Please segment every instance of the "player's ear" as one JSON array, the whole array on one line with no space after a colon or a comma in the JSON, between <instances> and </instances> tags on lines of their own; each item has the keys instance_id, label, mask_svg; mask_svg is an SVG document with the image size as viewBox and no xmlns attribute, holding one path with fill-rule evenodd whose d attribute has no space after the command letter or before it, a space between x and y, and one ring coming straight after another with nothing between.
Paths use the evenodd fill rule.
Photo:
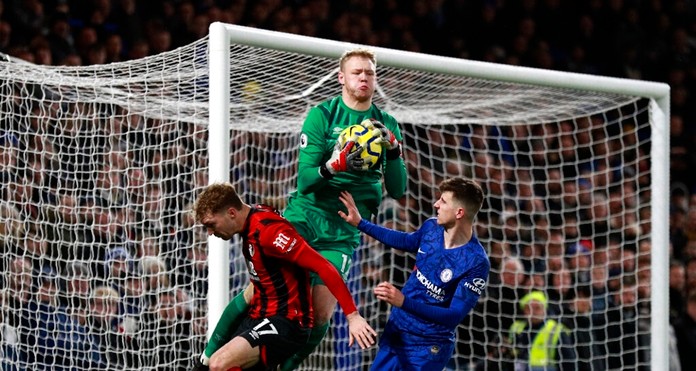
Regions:
<instances>
[{"instance_id":1,"label":"player's ear","mask_svg":"<svg viewBox=\"0 0 696 371\"><path fill-rule=\"evenodd\" d=\"M465 218L467 213L466 214L466 209L463 207L459 207L458 209L457 207L456 218L458 219Z\"/></svg>"},{"instance_id":2,"label":"player's ear","mask_svg":"<svg viewBox=\"0 0 696 371\"><path fill-rule=\"evenodd\" d=\"M237 210L232 207L229 207L227 210L227 215L231 217L232 218L236 217L237 213L238 213Z\"/></svg>"},{"instance_id":3,"label":"player's ear","mask_svg":"<svg viewBox=\"0 0 696 371\"><path fill-rule=\"evenodd\" d=\"M345 79L343 72L339 70L337 75L337 79L339 83L339 84L344 85L344 77Z\"/></svg>"}]
</instances>

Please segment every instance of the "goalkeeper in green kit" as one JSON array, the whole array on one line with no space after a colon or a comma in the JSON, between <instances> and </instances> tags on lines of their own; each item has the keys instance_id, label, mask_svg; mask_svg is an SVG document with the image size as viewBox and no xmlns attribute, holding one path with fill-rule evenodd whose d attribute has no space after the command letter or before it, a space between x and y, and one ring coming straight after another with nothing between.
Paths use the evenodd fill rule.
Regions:
<instances>
[{"instance_id":1,"label":"goalkeeper in green kit","mask_svg":"<svg viewBox=\"0 0 696 371\"><path fill-rule=\"evenodd\" d=\"M406 186L406 171L400 148L401 134L397 121L393 117L377 107L372 102L377 80L375 54L367 49L359 48L345 52L339 60L338 80L342 87L342 94L311 108L303 124L300 143L297 190L290 195L284 217L289 220L308 243L337 268L343 278L347 280L354 252L360 242L360 234L356 228L343 221L337 211L346 209L339 199L340 191L347 191L352 194L362 217L368 219L376 214L382 199L382 176L385 180L384 186L389 196L397 199L403 196ZM313 307L315 319L310 338L305 348L282 365L282 370L294 370L320 343L328 329L337 301L318 276L313 276ZM239 322L244 316L248 305L242 292L233 299L224 311L200 360L204 366L211 355L230 340ZM371 168L360 158L360 147L357 143L357 136L350 137L342 148L336 145L337 139L343 129L358 123L379 136L383 149L380 161ZM358 150L350 151L357 146Z\"/></svg>"}]
</instances>

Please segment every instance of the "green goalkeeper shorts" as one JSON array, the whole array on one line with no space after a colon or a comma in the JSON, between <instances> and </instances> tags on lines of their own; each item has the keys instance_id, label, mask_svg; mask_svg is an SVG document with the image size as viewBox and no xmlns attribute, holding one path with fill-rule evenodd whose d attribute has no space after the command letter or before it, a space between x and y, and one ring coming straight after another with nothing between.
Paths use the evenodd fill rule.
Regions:
<instances>
[{"instance_id":1,"label":"green goalkeeper shorts","mask_svg":"<svg viewBox=\"0 0 696 371\"><path fill-rule=\"evenodd\" d=\"M298 232L306 241L309 245L317 251L332 264L333 264L341 275L346 282L351 266L353 253L358 248L360 241L360 233L357 229L346 222L335 212L330 213L320 212L310 207L292 207L285 210L284 217L291 222ZM322 280L315 273L311 273L312 285L324 285Z\"/></svg>"},{"instance_id":2,"label":"green goalkeeper shorts","mask_svg":"<svg viewBox=\"0 0 696 371\"><path fill-rule=\"evenodd\" d=\"M325 244L321 244L319 249L315 248L317 238L315 232L304 222L298 222L293 224L301 236L314 248L336 268L344 281L347 281L348 276L352 262L352 253L358 245L345 241L334 242L330 245L335 248L327 249ZM324 285L324 283L316 273L310 272L312 286L319 285ZM315 245L311 244L313 240Z\"/></svg>"},{"instance_id":3,"label":"green goalkeeper shorts","mask_svg":"<svg viewBox=\"0 0 696 371\"><path fill-rule=\"evenodd\" d=\"M295 208L287 208L283 215L287 220L291 222L298 232L312 248L318 251L329 250L341 251L347 255L351 256L360 243L360 233L357 229L346 222L336 213L322 213L310 208L304 208L300 211Z\"/></svg>"},{"instance_id":4,"label":"green goalkeeper shorts","mask_svg":"<svg viewBox=\"0 0 696 371\"><path fill-rule=\"evenodd\" d=\"M351 256L339 251L329 250L322 250L318 252L325 258L333 265L334 265L345 282L348 278L349 273L352 262L352 258ZM310 274L312 286L321 285L325 285L323 281L315 272L311 272Z\"/></svg>"}]
</instances>

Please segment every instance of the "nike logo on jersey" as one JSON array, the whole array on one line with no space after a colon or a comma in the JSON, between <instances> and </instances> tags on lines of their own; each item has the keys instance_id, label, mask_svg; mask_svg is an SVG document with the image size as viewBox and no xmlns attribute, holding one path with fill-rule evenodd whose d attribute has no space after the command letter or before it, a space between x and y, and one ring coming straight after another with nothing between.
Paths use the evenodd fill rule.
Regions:
<instances>
[{"instance_id":1,"label":"nike logo on jersey","mask_svg":"<svg viewBox=\"0 0 696 371\"><path fill-rule=\"evenodd\" d=\"M425 250L424 252L420 247L418 250L419 255L420 254L425 254Z\"/></svg>"}]
</instances>

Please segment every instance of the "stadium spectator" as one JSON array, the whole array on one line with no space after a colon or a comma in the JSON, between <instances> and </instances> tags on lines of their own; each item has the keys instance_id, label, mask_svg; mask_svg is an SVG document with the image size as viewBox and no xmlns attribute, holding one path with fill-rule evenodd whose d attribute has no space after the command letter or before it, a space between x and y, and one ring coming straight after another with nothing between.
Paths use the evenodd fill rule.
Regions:
<instances>
[{"instance_id":1,"label":"stadium spectator","mask_svg":"<svg viewBox=\"0 0 696 371\"><path fill-rule=\"evenodd\" d=\"M587 284L591 282L592 256L591 252L582 242L577 242L567 248L566 253L566 262L567 266L574 274L574 282L581 284Z\"/></svg>"},{"instance_id":2,"label":"stadium spectator","mask_svg":"<svg viewBox=\"0 0 696 371\"><path fill-rule=\"evenodd\" d=\"M493 339L488 343L487 356L477 366L477 368L488 369L507 369L514 366L510 361L511 353L508 332L514 321L519 318L522 312L518 305L520 299L529 291L530 283L521 261L516 257L507 257L502 260L498 269L492 269L487 294L484 298L481 311L486 321L478 326L485 329L485 337L476 340Z\"/></svg>"},{"instance_id":3,"label":"stadium spectator","mask_svg":"<svg viewBox=\"0 0 696 371\"><path fill-rule=\"evenodd\" d=\"M48 25L48 34L46 37L51 48L51 60L62 63L69 57L73 55L79 58L79 57L75 48L75 36L68 20L68 14L62 13L57 13L52 15L51 20ZM82 64L82 60L80 60L80 65Z\"/></svg>"},{"instance_id":4,"label":"stadium spectator","mask_svg":"<svg viewBox=\"0 0 696 371\"><path fill-rule=\"evenodd\" d=\"M591 304L592 293L587 286L578 286L574 291L573 297L568 297L561 311L562 315L558 317L559 321L564 325L572 332L573 341L578 356L577 371L587 371L603 369L602 363L597 361L596 354L601 354L597 349L598 344L594 339L593 331L595 324L592 319L592 302Z\"/></svg>"},{"instance_id":5,"label":"stadium spectator","mask_svg":"<svg viewBox=\"0 0 696 371\"><path fill-rule=\"evenodd\" d=\"M692 258L687 260L685 264L686 274L686 292L689 293L696 291L696 258Z\"/></svg>"},{"instance_id":6,"label":"stadium spectator","mask_svg":"<svg viewBox=\"0 0 696 371\"><path fill-rule=\"evenodd\" d=\"M119 313L119 309L121 300L120 294L113 287L107 286L96 286L90 293L88 309L88 325L90 334L96 343L101 354L100 369L121 369L127 367L132 367L135 365L129 364L138 357L130 357L128 353L135 349L128 349L128 345L126 336L121 329L123 318Z\"/></svg>"},{"instance_id":7,"label":"stadium spectator","mask_svg":"<svg viewBox=\"0 0 696 371\"><path fill-rule=\"evenodd\" d=\"M177 314L177 300L176 291L171 290L161 290L155 293L155 298L144 311L142 332L139 331L141 351L146 352L146 357L139 357L143 362L144 369L156 369L160 368L173 369L186 369L190 361L191 345L187 340L191 335L191 321L180 318Z\"/></svg>"},{"instance_id":8,"label":"stadium spectator","mask_svg":"<svg viewBox=\"0 0 696 371\"><path fill-rule=\"evenodd\" d=\"M105 256L104 265L104 279L114 288L121 294L124 291L121 288L123 284L122 279L126 276L130 264L132 264L132 258L130 253L125 246L115 246L108 250Z\"/></svg>"},{"instance_id":9,"label":"stadium spectator","mask_svg":"<svg viewBox=\"0 0 696 371\"><path fill-rule=\"evenodd\" d=\"M595 325L599 325L603 324L604 318L604 313L610 304L611 303L610 298L611 293L608 286L609 274L607 267L601 264L598 264L592 267L591 276L591 282L588 283L591 291L591 307L595 317Z\"/></svg>"},{"instance_id":10,"label":"stadium spectator","mask_svg":"<svg viewBox=\"0 0 696 371\"><path fill-rule=\"evenodd\" d=\"M638 314L638 300L637 283L635 275L623 275L621 288L612 294L610 305L605 314L606 327L601 326L595 327L594 333L597 340L602 344L606 342L606 369L648 369L644 351L646 345L644 333L640 334Z\"/></svg>"},{"instance_id":11,"label":"stadium spectator","mask_svg":"<svg viewBox=\"0 0 696 371\"><path fill-rule=\"evenodd\" d=\"M547 281L548 271L547 272L546 262L541 258L536 258L532 260L528 274L530 281L529 281L531 285L530 289L535 290L545 290L549 288L550 282Z\"/></svg>"},{"instance_id":12,"label":"stadium spectator","mask_svg":"<svg viewBox=\"0 0 696 371\"><path fill-rule=\"evenodd\" d=\"M143 283L144 287L142 293L137 293L140 282L138 280L141 276L141 271L139 270L143 264L150 266L149 261L145 262L145 258L141 261L135 261L125 245L117 245L107 251L104 264L104 275L103 279L104 285L113 288L118 292L120 299L118 303L119 307L118 315L123 316L139 316L143 306L147 306L144 302L148 300L150 291L146 289L148 283ZM156 280L160 275L146 275L142 272L142 277L156 277L151 279ZM133 296L136 292L139 296Z\"/></svg>"},{"instance_id":13,"label":"stadium spectator","mask_svg":"<svg viewBox=\"0 0 696 371\"><path fill-rule=\"evenodd\" d=\"M692 241L696 241L696 207L691 206L688 210L685 221L684 220L683 231L687 240L686 242L687 244Z\"/></svg>"},{"instance_id":14,"label":"stadium spectator","mask_svg":"<svg viewBox=\"0 0 696 371\"><path fill-rule=\"evenodd\" d=\"M156 304L158 300L158 296L161 291L167 291L172 289L166 263L163 259L158 256L145 256L140 259L139 263L142 276L144 280L143 293L143 298L145 302L144 306L152 306Z\"/></svg>"},{"instance_id":15,"label":"stadium spectator","mask_svg":"<svg viewBox=\"0 0 696 371\"><path fill-rule=\"evenodd\" d=\"M185 254L178 263L177 285L187 290L194 297L198 304L203 305L208 292L208 280L205 278L208 277L208 256L205 245L201 243L195 243L188 246L185 250ZM200 241L204 241L202 238Z\"/></svg>"},{"instance_id":16,"label":"stadium spectator","mask_svg":"<svg viewBox=\"0 0 696 371\"><path fill-rule=\"evenodd\" d=\"M670 322L673 326L676 320L681 317L686 307L686 302L687 294L685 290L686 286L686 272L684 263L678 260L673 260L670 262L669 275L669 289L670 311Z\"/></svg>"},{"instance_id":17,"label":"stadium spectator","mask_svg":"<svg viewBox=\"0 0 696 371\"><path fill-rule=\"evenodd\" d=\"M6 131L0 137L0 180L4 185L16 179L16 173L18 169L19 145L20 145L19 138L15 135Z\"/></svg>"},{"instance_id":18,"label":"stadium spectator","mask_svg":"<svg viewBox=\"0 0 696 371\"><path fill-rule=\"evenodd\" d=\"M30 260L22 257L13 257L3 271L3 280L4 284L0 293L0 322L3 326L2 345L3 358L0 362L3 369L13 370L28 368L36 364L36 352L35 348L36 342L37 314L34 310L36 306L33 281L34 272Z\"/></svg>"},{"instance_id":19,"label":"stadium spectator","mask_svg":"<svg viewBox=\"0 0 696 371\"><path fill-rule=\"evenodd\" d=\"M555 272L549 273L548 288L544 287L540 289L547 289L548 306L547 313L561 317L565 314L564 309L573 298L578 296L573 291L574 284L572 272L568 268L563 268Z\"/></svg>"},{"instance_id":20,"label":"stadium spectator","mask_svg":"<svg viewBox=\"0 0 696 371\"><path fill-rule=\"evenodd\" d=\"M124 293L122 298L123 302L123 308L124 320L139 322L138 317L142 314L143 308L147 300L145 288L146 288L146 281L142 274L140 264L133 264L128 270L125 276Z\"/></svg>"},{"instance_id":21,"label":"stadium spectator","mask_svg":"<svg viewBox=\"0 0 696 371\"><path fill-rule=\"evenodd\" d=\"M439 188L441 195L434 205L438 218L431 218L416 231L410 233L391 230L376 225L361 216L351 194L346 191L341 193L340 199L346 208L346 212L340 210L339 214L345 221L388 246L404 251L417 252L415 272L411 274L401 290L385 280L372 290L377 298L392 305L392 310L379 343L379 350L371 367L375 370L392 369L442 369L452 356L456 344L452 341L457 326L475 306L486 287L490 266L487 254L474 233L473 223L485 196L482 189L476 182L461 178L450 178L441 182ZM445 264L442 259L451 259L465 264ZM426 280L433 288L422 285ZM458 257L444 258L453 255Z\"/></svg>"},{"instance_id":22,"label":"stadium spectator","mask_svg":"<svg viewBox=\"0 0 696 371\"><path fill-rule=\"evenodd\" d=\"M66 371L71 370L75 367L87 369L97 368L102 359L98 349L88 332L87 328L79 324L76 319L72 318L65 307L60 306L58 299L59 278L55 271L46 265L39 273L37 278L38 284L36 305L30 308L36 315L36 333L36 342L34 347L36 364L44 366L50 365L51 369L58 371Z\"/></svg>"},{"instance_id":23,"label":"stadium spectator","mask_svg":"<svg viewBox=\"0 0 696 371\"><path fill-rule=\"evenodd\" d=\"M0 200L0 218L2 218L2 223L0 223L0 246L2 246L4 251L9 251L16 250L15 247L18 241L18 237L24 234L24 226L23 219L19 211L11 204L3 200Z\"/></svg>"},{"instance_id":24,"label":"stadium spectator","mask_svg":"<svg viewBox=\"0 0 696 371\"><path fill-rule=\"evenodd\" d=\"M683 370L688 370L696 368L696 361L693 356L694 349L696 349L696 292L691 292L686 299L686 306L685 310L675 323L674 327L681 366Z\"/></svg>"},{"instance_id":25,"label":"stadium spectator","mask_svg":"<svg viewBox=\"0 0 696 371\"><path fill-rule=\"evenodd\" d=\"M146 257L157 257L166 252L162 248L159 239L154 233L154 231L146 230L142 236L142 238L136 245L135 249L136 251L135 255L136 259L140 259Z\"/></svg>"},{"instance_id":26,"label":"stadium spectator","mask_svg":"<svg viewBox=\"0 0 696 371\"><path fill-rule=\"evenodd\" d=\"M10 44L12 40L12 27L10 23L4 20L0 20L0 52L6 53Z\"/></svg>"},{"instance_id":27,"label":"stadium spectator","mask_svg":"<svg viewBox=\"0 0 696 371\"><path fill-rule=\"evenodd\" d=\"M547 315L548 298L542 291L531 291L520 299L519 305L525 315L513 323L509 330L510 341L515 367L519 369L533 369L542 368L552 370L576 370L577 356L572 330L556 320Z\"/></svg>"},{"instance_id":28,"label":"stadium spectator","mask_svg":"<svg viewBox=\"0 0 696 371\"><path fill-rule=\"evenodd\" d=\"M124 59L124 45L122 35L114 33L107 36L106 40L104 41L105 45L105 58L104 63L113 63L122 62Z\"/></svg>"},{"instance_id":29,"label":"stadium spectator","mask_svg":"<svg viewBox=\"0 0 696 371\"><path fill-rule=\"evenodd\" d=\"M567 265L565 261L565 242L568 238L572 238L572 236L565 235L558 230L553 230L549 232L549 236L546 242L545 251L546 249L545 258L545 262L548 272L552 274L559 271L563 270ZM568 223L567 219L565 223Z\"/></svg>"},{"instance_id":30,"label":"stadium spectator","mask_svg":"<svg viewBox=\"0 0 696 371\"><path fill-rule=\"evenodd\" d=\"M74 261L67 264L62 271L61 278L61 283L64 288L59 297L60 305L68 309L74 319L81 325L86 325L89 314L89 298L92 291L92 287L94 276L88 264L81 261Z\"/></svg>"}]
</instances>

